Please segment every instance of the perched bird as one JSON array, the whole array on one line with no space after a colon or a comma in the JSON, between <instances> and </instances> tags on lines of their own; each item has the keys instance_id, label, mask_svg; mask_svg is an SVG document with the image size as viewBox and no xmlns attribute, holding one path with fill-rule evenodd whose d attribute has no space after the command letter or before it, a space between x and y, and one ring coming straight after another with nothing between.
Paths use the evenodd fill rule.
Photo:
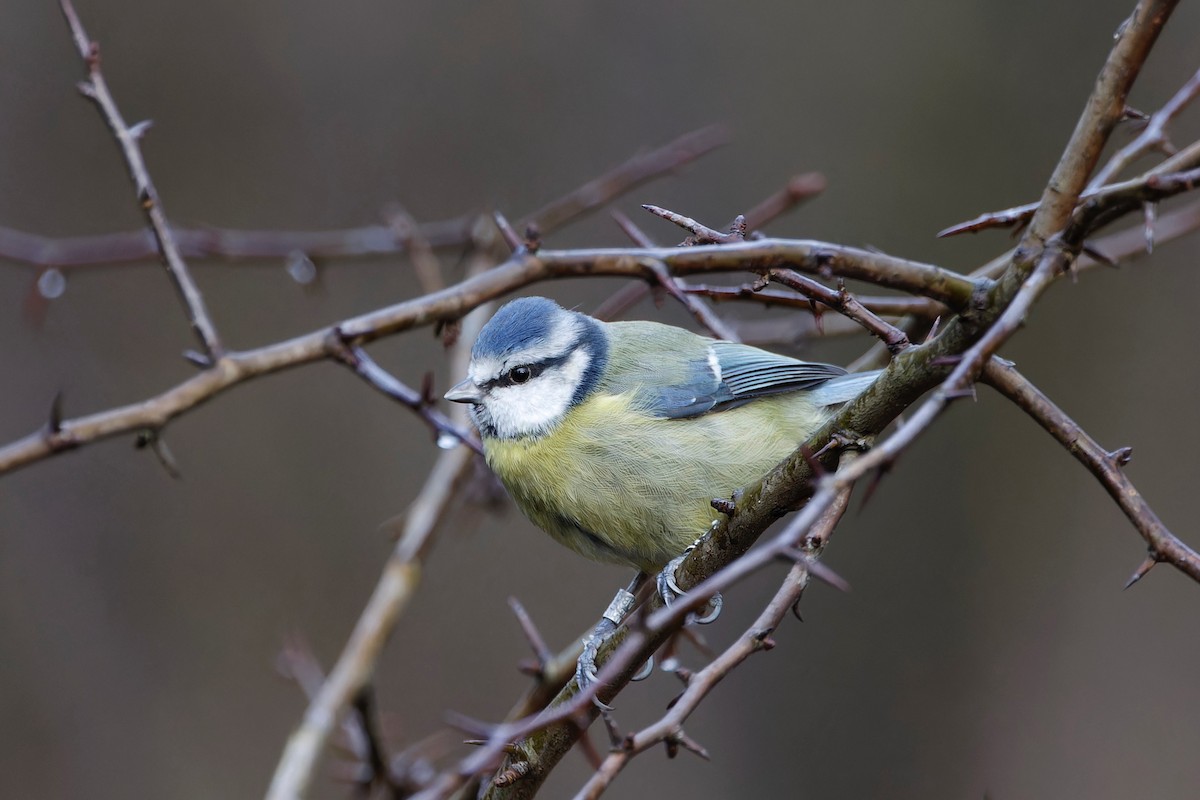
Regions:
<instances>
[{"instance_id":1,"label":"perched bird","mask_svg":"<svg viewBox=\"0 0 1200 800\"><path fill-rule=\"evenodd\" d=\"M840 367L797 360L750 346L703 337L674 326L645 321L605 322L562 308L549 299L528 296L505 304L482 329L473 347L468 377L444 395L448 400L470 404L488 463L525 514L558 541L590 559L633 566L645 574L656 572L690 546L719 516L710 503L762 477L820 426L838 406L858 395L879 373L848 374Z\"/></svg>"}]
</instances>

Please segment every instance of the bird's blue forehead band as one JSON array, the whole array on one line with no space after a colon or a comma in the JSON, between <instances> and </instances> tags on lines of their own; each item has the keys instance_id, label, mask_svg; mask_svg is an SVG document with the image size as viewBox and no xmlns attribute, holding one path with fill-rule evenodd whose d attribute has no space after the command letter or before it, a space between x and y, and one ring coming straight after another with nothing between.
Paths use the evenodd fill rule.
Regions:
<instances>
[{"instance_id":1,"label":"bird's blue forehead band","mask_svg":"<svg viewBox=\"0 0 1200 800\"><path fill-rule=\"evenodd\" d=\"M556 317L563 310L554 302L545 298L530 297L515 300L502 307L482 329L472 349L472 357L477 359L484 358L502 359L507 356L527 349L534 345L547 342L551 335Z\"/></svg>"}]
</instances>

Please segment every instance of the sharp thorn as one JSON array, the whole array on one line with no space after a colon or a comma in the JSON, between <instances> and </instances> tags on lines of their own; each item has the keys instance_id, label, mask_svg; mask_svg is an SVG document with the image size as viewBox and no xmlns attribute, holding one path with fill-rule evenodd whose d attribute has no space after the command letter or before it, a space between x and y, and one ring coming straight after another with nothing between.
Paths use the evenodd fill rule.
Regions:
<instances>
[{"instance_id":1,"label":"sharp thorn","mask_svg":"<svg viewBox=\"0 0 1200 800\"><path fill-rule=\"evenodd\" d=\"M1118 467L1126 465L1132 460L1132 455L1133 451L1132 447L1122 447L1106 453L1106 459Z\"/></svg>"},{"instance_id":2,"label":"sharp thorn","mask_svg":"<svg viewBox=\"0 0 1200 800\"><path fill-rule=\"evenodd\" d=\"M153 125L153 120L147 119L134 124L128 128L129 135L136 140L141 140Z\"/></svg>"},{"instance_id":3,"label":"sharp thorn","mask_svg":"<svg viewBox=\"0 0 1200 800\"><path fill-rule=\"evenodd\" d=\"M502 212L497 210L492 212L492 218L497 228L512 252L515 253L523 249L524 244Z\"/></svg>"},{"instance_id":4,"label":"sharp thorn","mask_svg":"<svg viewBox=\"0 0 1200 800\"><path fill-rule=\"evenodd\" d=\"M884 476L891 466L891 462L886 462L873 470L871 478L867 485L859 506L859 511L862 511L873 496Z\"/></svg>"},{"instance_id":5,"label":"sharp thorn","mask_svg":"<svg viewBox=\"0 0 1200 800\"><path fill-rule=\"evenodd\" d=\"M184 358L195 366L203 369L207 369L212 366L212 361L210 357L194 350L186 350L183 354Z\"/></svg>"},{"instance_id":6,"label":"sharp thorn","mask_svg":"<svg viewBox=\"0 0 1200 800\"><path fill-rule=\"evenodd\" d=\"M814 453L806 444L801 446L800 450L801 454L807 463L815 478L819 478L824 475L827 471L820 459L828 450L833 441L831 440L826 446L821 448L820 452Z\"/></svg>"},{"instance_id":7,"label":"sharp thorn","mask_svg":"<svg viewBox=\"0 0 1200 800\"><path fill-rule=\"evenodd\" d=\"M803 623L804 621L800 609L800 603L802 598L797 598L797 600L792 604L791 608L791 612L799 622Z\"/></svg>"},{"instance_id":8,"label":"sharp thorn","mask_svg":"<svg viewBox=\"0 0 1200 800\"><path fill-rule=\"evenodd\" d=\"M944 392L944 397L948 400L955 400L969 397L974 400L977 400L977 395L974 384L960 389L955 389Z\"/></svg>"},{"instance_id":9,"label":"sharp thorn","mask_svg":"<svg viewBox=\"0 0 1200 800\"><path fill-rule=\"evenodd\" d=\"M63 393L60 389L55 394L50 407L48 422L48 429L51 434L55 434L61 432L62 416Z\"/></svg>"},{"instance_id":10,"label":"sharp thorn","mask_svg":"<svg viewBox=\"0 0 1200 800\"><path fill-rule=\"evenodd\" d=\"M668 742L674 742L675 745L680 745L689 751L707 761L711 759L710 755L706 749L697 742L689 737L681 730L673 736L668 738ZM675 757L671 747L668 744L668 751L670 756Z\"/></svg>"},{"instance_id":11,"label":"sharp thorn","mask_svg":"<svg viewBox=\"0 0 1200 800\"><path fill-rule=\"evenodd\" d=\"M1158 559L1152 551L1133 573L1123 587L1123 590L1126 590L1139 581L1158 563Z\"/></svg>"},{"instance_id":12,"label":"sharp thorn","mask_svg":"<svg viewBox=\"0 0 1200 800\"><path fill-rule=\"evenodd\" d=\"M848 581L843 578L836 572L822 562L811 559L806 559L806 568L810 576L836 589L845 593L851 592L852 588Z\"/></svg>"},{"instance_id":13,"label":"sharp thorn","mask_svg":"<svg viewBox=\"0 0 1200 800\"><path fill-rule=\"evenodd\" d=\"M1082 252L1090 257L1097 262L1113 268L1119 268L1119 263L1104 253L1085 243L1082 247Z\"/></svg>"}]
</instances>

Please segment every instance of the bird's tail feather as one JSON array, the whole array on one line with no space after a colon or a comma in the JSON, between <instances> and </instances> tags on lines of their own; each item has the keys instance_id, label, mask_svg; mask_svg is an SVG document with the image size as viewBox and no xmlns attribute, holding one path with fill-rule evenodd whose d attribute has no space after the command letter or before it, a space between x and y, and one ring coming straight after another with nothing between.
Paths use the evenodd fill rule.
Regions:
<instances>
[{"instance_id":1,"label":"bird's tail feather","mask_svg":"<svg viewBox=\"0 0 1200 800\"><path fill-rule=\"evenodd\" d=\"M857 396L873 383L883 370L873 370L868 372L852 373L830 379L811 391L813 399L820 405L830 406L848 402Z\"/></svg>"}]
</instances>

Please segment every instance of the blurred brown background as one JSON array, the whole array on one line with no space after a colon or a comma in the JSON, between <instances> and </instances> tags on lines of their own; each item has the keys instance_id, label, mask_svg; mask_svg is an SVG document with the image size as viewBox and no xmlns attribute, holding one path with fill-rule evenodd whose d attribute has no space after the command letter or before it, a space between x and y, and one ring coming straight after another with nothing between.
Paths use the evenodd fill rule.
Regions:
<instances>
[{"instance_id":1,"label":"blurred brown background","mask_svg":"<svg viewBox=\"0 0 1200 800\"><path fill-rule=\"evenodd\" d=\"M770 231L864 245L969 271L1008 244L1003 232L941 242L932 233L978 212L1036 198L1068 135L1130 1L898 4L489 4L79 0L81 18L103 48L105 74L127 119L154 119L144 150L174 223L314 230L370 223L389 200L428 220L495 205L516 218L644 148L715 120L731 124L735 143L678 176L638 190L616 205L629 213L652 201L718 225L807 169L828 174L828 193ZM715 758L641 756L613 787L613 797L1194 797L1200 784L1200 588L1164 566L1128 593L1119 588L1145 553L1138 537L1090 476L1038 428L984 390L977 404L961 403L912 450L866 508L842 525L827 560L855 586L848 596L818 586L806 599L806 623L786 622L776 650L739 668L700 709L687 728ZM31 466L0 481L0 797L252 797L261 793L305 701L271 666L285 636L302 632L327 666L337 655L391 546L379 524L407 507L437 452L419 422L336 366L320 364L240 386L172 424L166 433L185 477L176 482L125 437ZM1167 523L1196 546L1195 426L1197 239L1170 244L1136 265L1055 287L1006 353L1106 446L1134 445L1131 475ZM382 660L377 693L395 746L436 730L447 710L497 720L527 683L513 667L527 652L504 598L517 594L556 646L590 625L626 573L577 559L512 512L477 529L451 525L429 560L425 584ZM75 273L39 330L20 314L34 271L0 263L0 440L16 439L41 424L58 389L71 416L145 398L192 374L178 353L194 344L166 278L155 264ZM73 85L83 75L55 3L8 3L0 14L0 224L54 236L128 230L142 224L112 139ZM399 258L328 265L320 292L304 293L277 263L193 266L227 344L251 348L414 294L410 267ZM1133 95L1139 108L1156 109L1197 67L1200 9L1185 3L1167 29ZM431 366L447 386L439 345L424 330L372 348L383 364L413 383ZM710 638L727 642L774 590L780 571L736 589ZM661 675L621 696L617 718L628 729L655 718L678 684ZM552 237L555 247L625 243L603 214ZM533 289L592 309L616 284L573 281ZM564 797L587 775L583 757L569 756L544 793ZM849 359L865 342L808 348L811 357ZM1176 129L1180 143L1200 132L1195 108ZM679 238L661 222L641 220L662 242ZM346 796L323 772L318 797ZM645 303L632 314L684 321Z\"/></svg>"}]
</instances>

